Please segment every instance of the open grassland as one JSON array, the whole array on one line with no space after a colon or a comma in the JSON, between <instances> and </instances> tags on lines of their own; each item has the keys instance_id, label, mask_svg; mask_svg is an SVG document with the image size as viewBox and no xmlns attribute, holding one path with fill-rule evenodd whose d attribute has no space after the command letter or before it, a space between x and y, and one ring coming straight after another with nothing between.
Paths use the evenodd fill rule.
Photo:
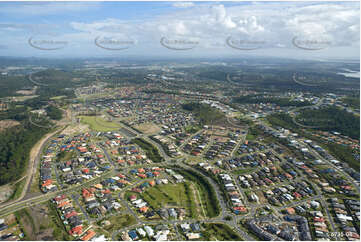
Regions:
<instances>
[{"instance_id":1,"label":"open grassland","mask_svg":"<svg viewBox=\"0 0 361 242\"><path fill-rule=\"evenodd\" d=\"M141 196L149 205L155 209L167 208L174 207L185 208L188 214L193 218L197 217L197 209L195 201L194 190L190 187L190 183L189 182L185 183L173 184L160 185L147 189Z\"/></svg>"},{"instance_id":2,"label":"open grassland","mask_svg":"<svg viewBox=\"0 0 361 242\"><path fill-rule=\"evenodd\" d=\"M121 128L120 124L116 123L117 122L107 121L105 120L99 116L79 116L79 119L80 117L82 123L85 124L89 125L92 130L96 131L105 132L118 130Z\"/></svg>"},{"instance_id":3,"label":"open grassland","mask_svg":"<svg viewBox=\"0 0 361 242\"><path fill-rule=\"evenodd\" d=\"M114 231L119 230L125 227L130 226L136 223L136 221L135 217L128 214L123 214L125 215L116 215L109 218L101 221L97 223L100 225L106 221L108 221L111 223L108 225L102 226L103 229L107 231Z\"/></svg>"}]
</instances>

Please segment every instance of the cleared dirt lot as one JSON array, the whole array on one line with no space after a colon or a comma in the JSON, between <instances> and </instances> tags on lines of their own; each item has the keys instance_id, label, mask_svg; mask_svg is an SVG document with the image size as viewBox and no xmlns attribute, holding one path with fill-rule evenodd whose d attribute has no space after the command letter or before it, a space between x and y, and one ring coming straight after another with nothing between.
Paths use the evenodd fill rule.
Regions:
<instances>
[{"instance_id":1,"label":"cleared dirt lot","mask_svg":"<svg viewBox=\"0 0 361 242\"><path fill-rule=\"evenodd\" d=\"M154 134L160 132L161 130L158 126L152 123L145 123L143 124L142 124L134 126L135 128L139 130L145 134Z\"/></svg>"},{"instance_id":2,"label":"cleared dirt lot","mask_svg":"<svg viewBox=\"0 0 361 242\"><path fill-rule=\"evenodd\" d=\"M13 192L13 189L11 185L7 184L0 187L0 203L5 201L10 197Z\"/></svg>"},{"instance_id":3,"label":"cleared dirt lot","mask_svg":"<svg viewBox=\"0 0 361 242\"><path fill-rule=\"evenodd\" d=\"M61 132L61 134L68 135L70 135L78 132L81 133L87 132L91 129L89 129L89 125L87 125L79 123L80 124L74 125L70 125Z\"/></svg>"},{"instance_id":4,"label":"cleared dirt lot","mask_svg":"<svg viewBox=\"0 0 361 242\"><path fill-rule=\"evenodd\" d=\"M27 208L17 212L17 216L20 221L19 221L23 227L27 239L37 241L51 240L55 240L54 236L53 238L52 218L49 212L49 207L45 204L41 204L32 207L31 209Z\"/></svg>"},{"instance_id":5,"label":"cleared dirt lot","mask_svg":"<svg viewBox=\"0 0 361 242\"><path fill-rule=\"evenodd\" d=\"M17 121L13 120L1 120L0 123L0 132L1 132L7 129L15 126L19 125L21 124Z\"/></svg>"}]
</instances>

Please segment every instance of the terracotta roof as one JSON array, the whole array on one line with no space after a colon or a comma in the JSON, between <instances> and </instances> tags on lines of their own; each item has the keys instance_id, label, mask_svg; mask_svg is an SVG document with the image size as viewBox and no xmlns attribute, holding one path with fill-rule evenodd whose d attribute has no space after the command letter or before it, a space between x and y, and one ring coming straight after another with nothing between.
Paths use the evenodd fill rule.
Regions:
<instances>
[{"instance_id":1,"label":"terracotta roof","mask_svg":"<svg viewBox=\"0 0 361 242\"><path fill-rule=\"evenodd\" d=\"M86 235L84 235L81 239L81 240L86 241L87 241L93 238L96 234L93 230L88 230Z\"/></svg>"},{"instance_id":2,"label":"terracotta roof","mask_svg":"<svg viewBox=\"0 0 361 242\"><path fill-rule=\"evenodd\" d=\"M51 185L53 181L50 179L46 180L42 185L42 187L45 187Z\"/></svg>"},{"instance_id":3,"label":"terracotta roof","mask_svg":"<svg viewBox=\"0 0 361 242\"><path fill-rule=\"evenodd\" d=\"M69 233L72 235L76 234L78 235L82 234L82 232L83 226L81 225L79 225L71 229Z\"/></svg>"},{"instance_id":4,"label":"terracotta roof","mask_svg":"<svg viewBox=\"0 0 361 242\"><path fill-rule=\"evenodd\" d=\"M145 206L143 207L142 207L139 209L141 213L142 212L147 212L149 208Z\"/></svg>"},{"instance_id":5,"label":"terracotta roof","mask_svg":"<svg viewBox=\"0 0 361 242\"><path fill-rule=\"evenodd\" d=\"M72 212L66 214L65 217L65 218L69 219L68 218L75 216L77 216L77 212L76 211L72 211Z\"/></svg>"},{"instance_id":6,"label":"terracotta roof","mask_svg":"<svg viewBox=\"0 0 361 242\"><path fill-rule=\"evenodd\" d=\"M69 201L64 201L62 202L56 207L61 208L70 203Z\"/></svg>"}]
</instances>

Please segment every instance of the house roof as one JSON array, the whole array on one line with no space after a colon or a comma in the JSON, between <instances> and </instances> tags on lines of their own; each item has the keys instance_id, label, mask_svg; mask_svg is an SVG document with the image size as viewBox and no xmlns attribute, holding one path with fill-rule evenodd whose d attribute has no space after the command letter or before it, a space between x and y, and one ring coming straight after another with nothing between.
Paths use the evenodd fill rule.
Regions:
<instances>
[{"instance_id":1,"label":"house roof","mask_svg":"<svg viewBox=\"0 0 361 242\"><path fill-rule=\"evenodd\" d=\"M93 238L96 234L93 230L88 230L86 235L84 235L81 239L81 240L86 241L87 241Z\"/></svg>"},{"instance_id":2,"label":"house roof","mask_svg":"<svg viewBox=\"0 0 361 242\"><path fill-rule=\"evenodd\" d=\"M67 195L64 194L60 195L54 198L55 201L60 201L66 198L66 196Z\"/></svg>"},{"instance_id":3,"label":"house roof","mask_svg":"<svg viewBox=\"0 0 361 242\"><path fill-rule=\"evenodd\" d=\"M73 216L76 216L77 214L77 212L76 211L72 211L72 212L66 214L65 217L65 218L69 218Z\"/></svg>"},{"instance_id":4,"label":"house roof","mask_svg":"<svg viewBox=\"0 0 361 242\"><path fill-rule=\"evenodd\" d=\"M140 212L147 212L149 208L147 206L143 206L145 207L141 207L140 210L139 208Z\"/></svg>"},{"instance_id":5,"label":"house roof","mask_svg":"<svg viewBox=\"0 0 361 242\"><path fill-rule=\"evenodd\" d=\"M71 229L69 233L72 235L77 234L78 235L82 234L82 229L83 229L82 225L79 225Z\"/></svg>"},{"instance_id":6,"label":"house roof","mask_svg":"<svg viewBox=\"0 0 361 242\"><path fill-rule=\"evenodd\" d=\"M42 185L42 187L46 187L52 184L54 182L50 179L46 180Z\"/></svg>"},{"instance_id":7,"label":"house roof","mask_svg":"<svg viewBox=\"0 0 361 242\"><path fill-rule=\"evenodd\" d=\"M60 203L57 207L59 208L63 207L71 202L68 201L64 201Z\"/></svg>"}]
</instances>

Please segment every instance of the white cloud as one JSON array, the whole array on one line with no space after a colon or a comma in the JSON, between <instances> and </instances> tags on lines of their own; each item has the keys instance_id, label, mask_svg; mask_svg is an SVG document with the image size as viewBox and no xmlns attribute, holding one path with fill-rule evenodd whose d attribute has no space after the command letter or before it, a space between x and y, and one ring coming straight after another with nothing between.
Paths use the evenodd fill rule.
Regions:
<instances>
[{"instance_id":1,"label":"white cloud","mask_svg":"<svg viewBox=\"0 0 361 242\"><path fill-rule=\"evenodd\" d=\"M171 6L178 8L186 8L195 6L196 5L192 2L177 2L175 3Z\"/></svg>"},{"instance_id":2,"label":"white cloud","mask_svg":"<svg viewBox=\"0 0 361 242\"><path fill-rule=\"evenodd\" d=\"M94 8L98 8L101 4L97 2L87 2L89 3L81 2L23 2L20 4L14 4L8 5L2 4L0 9L0 13L11 15L28 15L45 16L54 14L74 12L87 11Z\"/></svg>"},{"instance_id":3,"label":"white cloud","mask_svg":"<svg viewBox=\"0 0 361 242\"><path fill-rule=\"evenodd\" d=\"M68 24L76 33L67 34L67 38L77 43L83 42L92 44L95 36L106 33L122 34L136 40L140 49L143 45L145 50L150 48L157 53L156 48L161 48L158 41L163 37L196 38L201 43L196 48L224 48L226 52L225 40L230 36L259 40L263 40L267 43L267 47L282 48L282 53L287 49L295 49L291 42L294 37L306 37L331 40L332 47L327 50L331 53L333 48L342 47L359 48L360 24L360 12L358 3L337 3L275 2L244 4L237 6L226 6L214 3L195 5L191 2L176 2L172 5L179 8L170 13L158 15L136 22L128 22L114 18L110 18L89 22L72 21ZM71 5L59 7L64 11L72 9ZM86 5L86 3L79 3L79 9L83 9L80 5ZM2 26L11 28L15 26ZM0 31L2 30L0 23Z\"/></svg>"}]
</instances>

